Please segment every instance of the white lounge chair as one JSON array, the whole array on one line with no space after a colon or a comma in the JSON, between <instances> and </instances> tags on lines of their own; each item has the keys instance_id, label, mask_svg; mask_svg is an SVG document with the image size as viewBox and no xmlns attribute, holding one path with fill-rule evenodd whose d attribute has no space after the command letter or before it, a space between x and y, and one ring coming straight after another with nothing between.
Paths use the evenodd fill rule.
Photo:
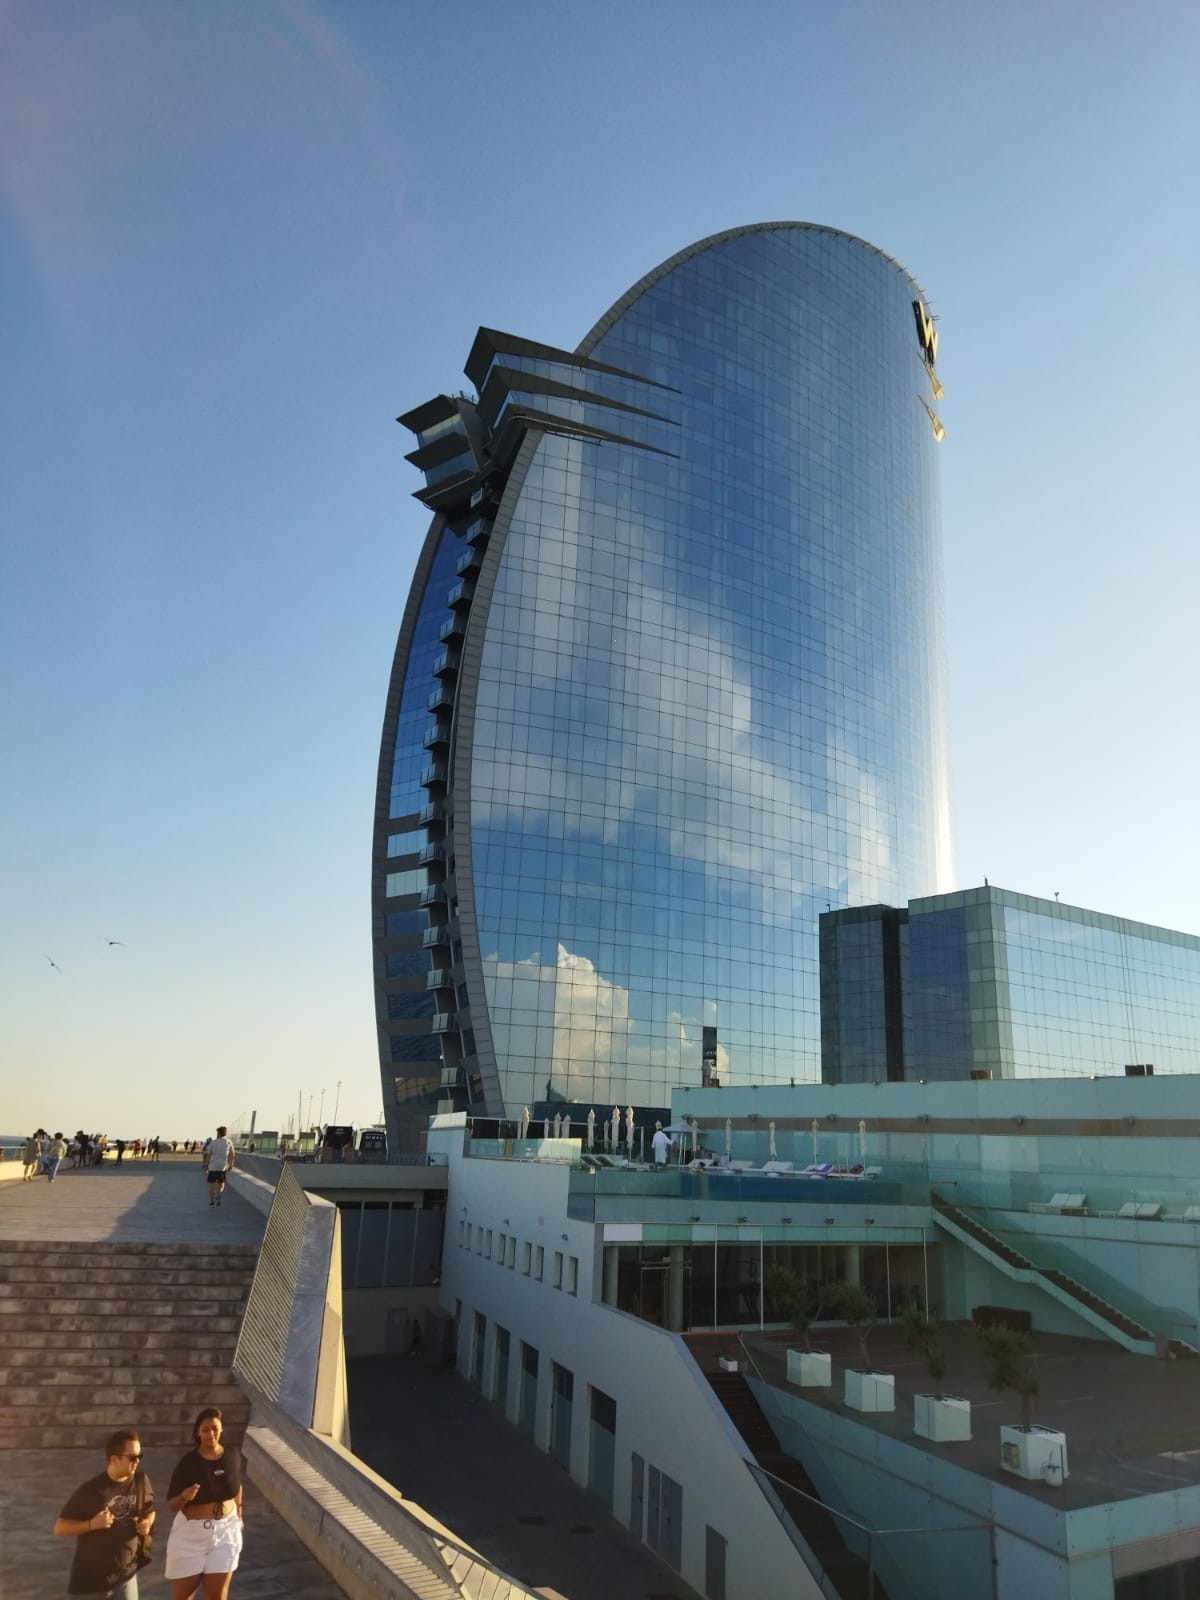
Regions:
<instances>
[{"instance_id":1,"label":"white lounge chair","mask_svg":"<svg viewBox=\"0 0 1200 1600\"><path fill-rule=\"evenodd\" d=\"M1086 1193L1063 1193L1054 1194L1048 1202L1040 1203L1030 1203L1029 1207L1030 1213L1051 1214L1083 1214L1086 1210Z\"/></svg>"}]
</instances>

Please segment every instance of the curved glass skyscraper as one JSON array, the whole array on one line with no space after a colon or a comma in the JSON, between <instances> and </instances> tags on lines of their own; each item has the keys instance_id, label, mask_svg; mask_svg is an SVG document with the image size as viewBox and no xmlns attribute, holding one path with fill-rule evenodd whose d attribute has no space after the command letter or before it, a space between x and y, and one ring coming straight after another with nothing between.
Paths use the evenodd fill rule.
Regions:
<instances>
[{"instance_id":1,"label":"curved glass skyscraper","mask_svg":"<svg viewBox=\"0 0 1200 1600\"><path fill-rule=\"evenodd\" d=\"M773 1083L820 1079L818 916L830 907L907 899L951 886L937 474L936 335L921 288L892 260L865 242L828 228L786 222L734 230L685 249L623 295L573 353L480 329L465 370L476 394L438 397L405 416L433 517L400 632L382 740L373 887L378 1015L389 1131L400 1147L416 1143L428 1111L451 1103L495 1116L665 1106L675 1083Z\"/></svg>"}]
</instances>

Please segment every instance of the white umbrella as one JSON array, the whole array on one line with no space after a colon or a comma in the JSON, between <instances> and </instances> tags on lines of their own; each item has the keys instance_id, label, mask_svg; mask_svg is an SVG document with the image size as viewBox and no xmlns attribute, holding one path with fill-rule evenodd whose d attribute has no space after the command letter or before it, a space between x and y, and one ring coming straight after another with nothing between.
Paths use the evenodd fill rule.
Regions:
<instances>
[{"instance_id":1,"label":"white umbrella","mask_svg":"<svg viewBox=\"0 0 1200 1600\"><path fill-rule=\"evenodd\" d=\"M553 1120L554 1136L557 1140L561 1135L561 1118L560 1114L556 1114Z\"/></svg>"},{"instance_id":2,"label":"white umbrella","mask_svg":"<svg viewBox=\"0 0 1200 1600\"><path fill-rule=\"evenodd\" d=\"M543 1133L543 1137L549 1140L551 1132L551 1124L548 1112L544 1115Z\"/></svg>"},{"instance_id":3,"label":"white umbrella","mask_svg":"<svg viewBox=\"0 0 1200 1600\"><path fill-rule=\"evenodd\" d=\"M634 1114L632 1106L627 1106L625 1118L626 1142L629 1154L631 1158L633 1154Z\"/></svg>"},{"instance_id":4,"label":"white umbrella","mask_svg":"<svg viewBox=\"0 0 1200 1600\"><path fill-rule=\"evenodd\" d=\"M777 1158L776 1139L776 1125L773 1119L769 1123L769 1159L774 1162Z\"/></svg>"},{"instance_id":5,"label":"white umbrella","mask_svg":"<svg viewBox=\"0 0 1200 1600\"><path fill-rule=\"evenodd\" d=\"M727 1160L731 1159L732 1143L732 1121L731 1117L727 1117L725 1121L725 1155Z\"/></svg>"},{"instance_id":6,"label":"white umbrella","mask_svg":"<svg viewBox=\"0 0 1200 1600\"><path fill-rule=\"evenodd\" d=\"M859 1144L859 1153L861 1163L865 1166L867 1158L867 1137L865 1120L860 1120L858 1124Z\"/></svg>"},{"instance_id":7,"label":"white umbrella","mask_svg":"<svg viewBox=\"0 0 1200 1600\"><path fill-rule=\"evenodd\" d=\"M612 1114L611 1125L611 1145L614 1150L618 1147L619 1139L620 1111L618 1107L614 1106Z\"/></svg>"},{"instance_id":8,"label":"white umbrella","mask_svg":"<svg viewBox=\"0 0 1200 1600\"><path fill-rule=\"evenodd\" d=\"M530 1112L528 1106L524 1106L522 1110L520 1121L520 1138L523 1139L527 1138L530 1124Z\"/></svg>"},{"instance_id":9,"label":"white umbrella","mask_svg":"<svg viewBox=\"0 0 1200 1600\"><path fill-rule=\"evenodd\" d=\"M818 1143L818 1121L814 1118L811 1124L813 1159L814 1166L819 1160Z\"/></svg>"},{"instance_id":10,"label":"white umbrella","mask_svg":"<svg viewBox=\"0 0 1200 1600\"><path fill-rule=\"evenodd\" d=\"M590 1109L588 1114L587 1121L587 1141L589 1150L594 1149L595 1139L595 1123L596 1119L594 1109Z\"/></svg>"}]
</instances>

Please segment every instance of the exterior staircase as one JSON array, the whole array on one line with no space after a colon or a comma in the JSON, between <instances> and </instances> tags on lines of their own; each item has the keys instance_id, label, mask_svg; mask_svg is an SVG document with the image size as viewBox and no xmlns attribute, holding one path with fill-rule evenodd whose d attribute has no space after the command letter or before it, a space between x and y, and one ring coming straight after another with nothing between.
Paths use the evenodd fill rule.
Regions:
<instances>
[{"instance_id":1,"label":"exterior staircase","mask_svg":"<svg viewBox=\"0 0 1200 1600\"><path fill-rule=\"evenodd\" d=\"M1085 1286L1057 1269L1042 1268L984 1227L966 1212L933 1191L931 1198L934 1217L939 1226L980 1255L1011 1279L1035 1285L1108 1337L1134 1353L1156 1356L1162 1349L1170 1358L1194 1357L1199 1353L1185 1342L1175 1339L1161 1340L1151 1331L1096 1295Z\"/></svg>"},{"instance_id":2,"label":"exterior staircase","mask_svg":"<svg viewBox=\"0 0 1200 1600\"><path fill-rule=\"evenodd\" d=\"M0 1451L33 1448L102 1448L108 1435L120 1426L136 1428L144 1445L187 1445L196 1411L211 1404L220 1407L229 1434L240 1440L249 1419L249 1405L229 1369L258 1252L257 1246L0 1240L0 1387L3 1391L5 1426L0 1432Z\"/></svg>"},{"instance_id":3,"label":"exterior staircase","mask_svg":"<svg viewBox=\"0 0 1200 1600\"><path fill-rule=\"evenodd\" d=\"M799 1461L781 1450L777 1437L741 1372L730 1373L717 1369L705 1373L716 1395L760 1467L771 1475L770 1482L799 1534L823 1572L823 1592L840 1600L888 1600L886 1591L876 1574L872 1590L867 1563L848 1548L841 1534L839 1522L820 1501L818 1491ZM729 1345L728 1336L691 1336L684 1336L703 1369L716 1365L708 1346L716 1337L721 1349Z\"/></svg>"}]
</instances>

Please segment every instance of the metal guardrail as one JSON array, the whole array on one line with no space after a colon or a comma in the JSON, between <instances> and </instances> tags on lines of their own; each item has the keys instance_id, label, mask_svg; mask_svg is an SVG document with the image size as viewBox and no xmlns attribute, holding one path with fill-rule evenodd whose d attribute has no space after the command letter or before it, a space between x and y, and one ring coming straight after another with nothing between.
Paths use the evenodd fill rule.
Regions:
<instances>
[{"instance_id":1,"label":"metal guardrail","mask_svg":"<svg viewBox=\"0 0 1200 1600\"><path fill-rule=\"evenodd\" d=\"M867 1548L867 1600L873 1600L876 1594L875 1573L875 1540L887 1537L921 1535L930 1536L957 1533L987 1534L991 1548L991 1565L993 1596L995 1591L997 1565L995 1558L995 1525L981 1518L977 1523L897 1528L873 1528L847 1513L778 1476L756 1461L750 1464L750 1469L756 1477L761 1475L857 1530L864 1538ZM773 1386L759 1365L741 1333L736 1342L761 1383L770 1390ZM842 1600L822 1570L818 1577L823 1593L831 1600Z\"/></svg>"}]
</instances>

